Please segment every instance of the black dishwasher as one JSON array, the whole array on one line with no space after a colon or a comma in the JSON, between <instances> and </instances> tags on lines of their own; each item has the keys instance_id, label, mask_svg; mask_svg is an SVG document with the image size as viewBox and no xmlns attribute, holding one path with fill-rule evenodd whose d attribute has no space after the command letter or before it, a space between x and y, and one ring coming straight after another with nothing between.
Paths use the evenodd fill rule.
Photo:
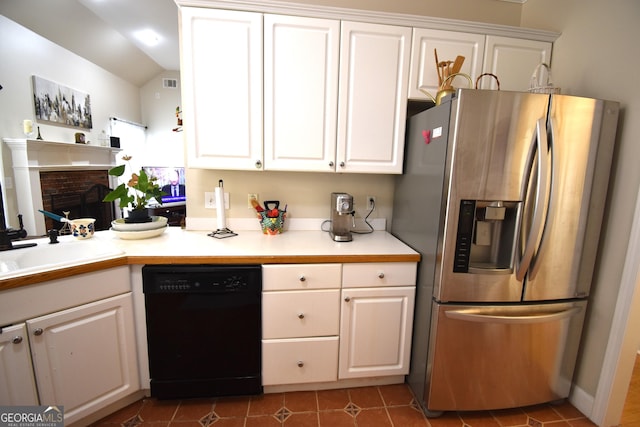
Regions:
<instances>
[{"instance_id":1,"label":"black dishwasher","mask_svg":"<svg viewBox=\"0 0 640 427\"><path fill-rule=\"evenodd\" d=\"M142 268L146 313L151 396L161 399L171 399L260 394L262 390L261 371L261 302L262 278L260 265L149 265Z\"/></svg>"}]
</instances>

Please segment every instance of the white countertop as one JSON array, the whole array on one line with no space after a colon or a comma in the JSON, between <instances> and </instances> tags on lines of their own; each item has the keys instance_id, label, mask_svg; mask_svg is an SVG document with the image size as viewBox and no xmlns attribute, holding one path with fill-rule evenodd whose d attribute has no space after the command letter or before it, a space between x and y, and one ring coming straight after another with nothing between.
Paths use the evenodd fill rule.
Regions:
<instances>
[{"instance_id":1,"label":"white countertop","mask_svg":"<svg viewBox=\"0 0 640 427\"><path fill-rule=\"evenodd\" d=\"M59 244L51 245L48 238L33 239L28 242L38 243L34 248L23 248L0 253L0 266L8 266L13 258L22 267L17 270L0 272L0 290L12 288L75 275L120 265L151 264L226 264L253 263L257 264L280 263L407 262L417 262L420 258L418 253L386 231L377 231L367 234L354 234L352 242L334 242L327 232L317 230L311 231L290 230L278 235L266 235L259 231L238 231L236 236L219 239L209 236L209 231L184 230L178 227L167 227L160 236L137 240L127 240L119 238L116 233L110 230L96 232L92 238L81 241L70 235L59 236Z\"/></svg>"},{"instance_id":2,"label":"white countertop","mask_svg":"<svg viewBox=\"0 0 640 427\"><path fill-rule=\"evenodd\" d=\"M368 234L354 234L352 242L334 242L326 231L287 231L278 235L266 235L259 231L238 231L236 236L220 239L208 236L207 231L189 231L174 227L168 227L166 231L160 236L149 239L137 240L121 240L111 231L98 232L94 237L115 244L130 257L145 256L172 256L176 257L199 256L213 256L217 257L236 256L268 257L275 256L316 256L357 255L361 256L374 255L416 255L415 251L387 232L378 231Z\"/></svg>"}]
</instances>

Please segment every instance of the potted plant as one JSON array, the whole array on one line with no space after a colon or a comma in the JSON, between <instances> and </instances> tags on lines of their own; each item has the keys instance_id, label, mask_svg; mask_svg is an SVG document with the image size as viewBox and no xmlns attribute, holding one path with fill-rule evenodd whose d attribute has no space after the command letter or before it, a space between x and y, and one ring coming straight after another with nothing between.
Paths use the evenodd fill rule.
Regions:
<instances>
[{"instance_id":1,"label":"potted plant","mask_svg":"<svg viewBox=\"0 0 640 427\"><path fill-rule=\"evenodd\" d=\"M153 219L148 214L148 204L152 199L161 205L161 196L168 194L163 192L157 182L157 178L149 175L141 168L138 173L133 172L130 179L126 184L122 183L104 197L103 202L112 202L119 199L119 207L122 208L130 207L129 215L124 221L130 223L149 222ZM132 157L125 154L122 158L127 164L118 165L108 171L109 176L121 177L125 172L126 167Z\"/></svg>"}]
</instances>

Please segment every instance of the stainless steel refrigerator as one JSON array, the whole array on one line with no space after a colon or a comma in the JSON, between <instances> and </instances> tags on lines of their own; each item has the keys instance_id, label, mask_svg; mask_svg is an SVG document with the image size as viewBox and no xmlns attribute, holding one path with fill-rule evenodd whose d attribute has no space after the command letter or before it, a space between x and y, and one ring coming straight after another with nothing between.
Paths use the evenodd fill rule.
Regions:
<instances>
[{"instance_id":1,"label":"stainless steel refrigerator","mask_svg":"<svg viewBox=\"0 0 640 427\"><path fill-rule=\"evenodd\" d=\"M428 416L445 411L484 410L524 406L566 398L570 390L593 273L605 203L618 116L618 103L570 96L461 89L448 101L408 119L405 172L396 178L391 232L422 254L418 276L411 366L408 381Z\"/></svg>"}]
</instances>

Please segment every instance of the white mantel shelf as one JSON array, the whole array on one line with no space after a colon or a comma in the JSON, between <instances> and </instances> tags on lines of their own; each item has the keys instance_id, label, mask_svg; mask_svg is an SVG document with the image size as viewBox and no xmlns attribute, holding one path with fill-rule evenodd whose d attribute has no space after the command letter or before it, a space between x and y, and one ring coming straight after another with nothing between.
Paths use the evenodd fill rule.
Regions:
<instances>
[{"instance_id":1,"label":"white mantel shelf","mask_svg":"<svg viewBox=\"0 0 640 427\"><path fill-rule=\"evenodd\" d=\"M18 206L18 213L23 215L24 226L30 236L37 236L46 234L44 219L37 209L43 209L42 192L40 181L40 171L98 170L107 170L115 166L116 154L123 150L118 148L63 142L26 139L3 138L4 143L8 146L12 154L12 161Z\"/></svg>"},{"instance_id":2,"label":"white mantel shelf","mask_svg":"<svg viewBox=\"0 0 640 427\"><path fill-rule=\"evenodd\" d=\"M83 144L37 140L4 138L3 140L12 151L13 166L35 168L42 170L66 170L83 168L101 169L113 167L115 155L122 150L118 148L106 147ZM26 152L26 157L20 152ZM20 153L17 157L13 153Z\"/></svg>"}]
</instances>

